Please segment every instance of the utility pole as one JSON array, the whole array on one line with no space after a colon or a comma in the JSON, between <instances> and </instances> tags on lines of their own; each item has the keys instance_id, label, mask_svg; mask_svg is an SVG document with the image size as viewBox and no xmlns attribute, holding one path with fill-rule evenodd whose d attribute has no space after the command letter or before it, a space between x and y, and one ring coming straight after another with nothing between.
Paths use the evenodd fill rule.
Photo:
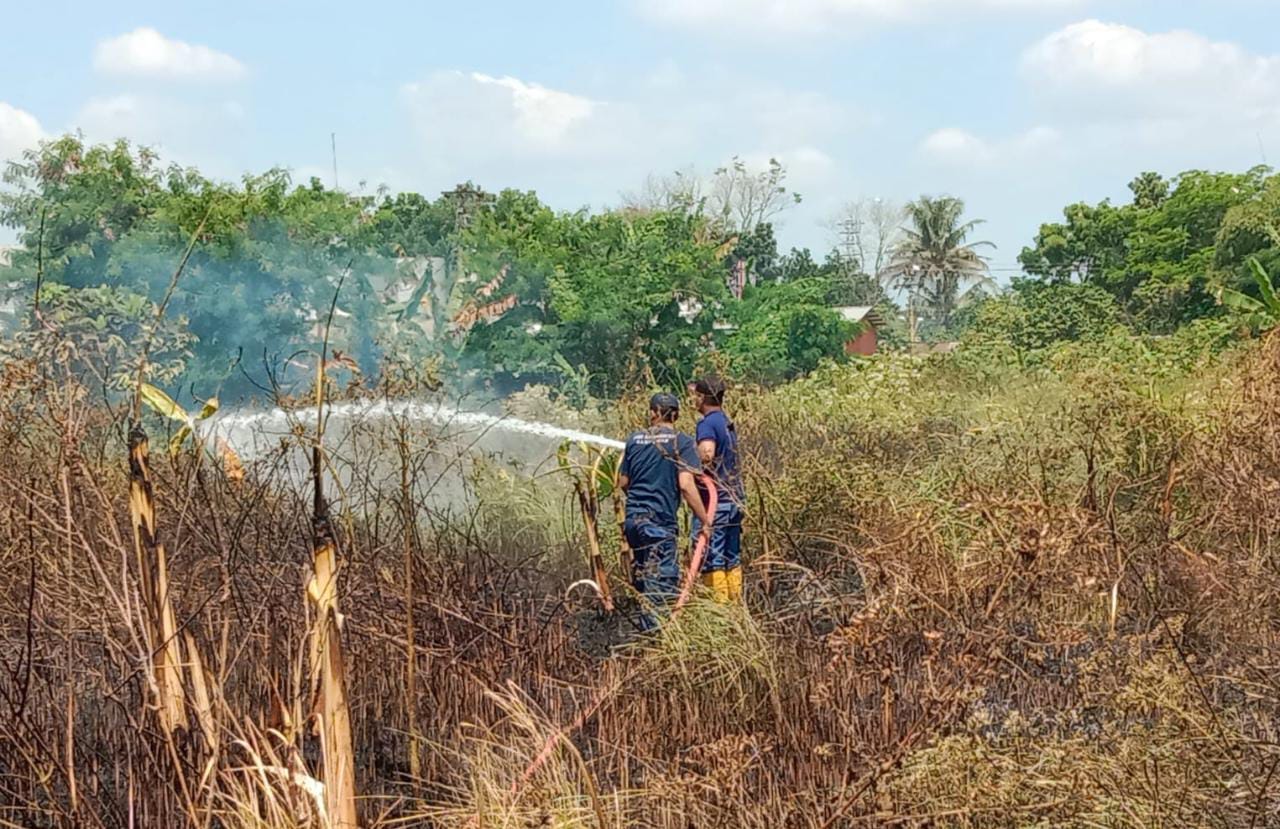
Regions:
<instances>
[{"instance_id":1,"label":"utility pole","mask_svg":"<svg viewBox=\"0 0 1280 829\"><path fill-rule=\"evenodd\" d=\"M913 350L919 341L918 334L918 319L916 305L916 299L921 279L921 267L918 263L911 266L912 277L908 287L908 328L909 350Z\"/></svg>"},{"instance_id":2,"label":"utility pole","mask_svg":"<svg viewBox=\"0 0 1280 829\"><path fill-rule=\"evenodd\" d=\"M336 191L339 187L338 180L338 171L336 151L336 133L331 132L331 146L333 173L333 186Z\"/></svg>"}]
</instances>

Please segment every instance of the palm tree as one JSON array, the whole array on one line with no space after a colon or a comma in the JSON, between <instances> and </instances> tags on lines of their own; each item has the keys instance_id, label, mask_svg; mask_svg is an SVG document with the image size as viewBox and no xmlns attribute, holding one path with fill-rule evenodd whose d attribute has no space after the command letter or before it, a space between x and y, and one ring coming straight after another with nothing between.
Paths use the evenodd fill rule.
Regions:
<instances>
[{"instance_id":1,"label":"palm tree","mask_svg":"<svg viewBox=\"0 0 1280 829\"><path fill-rule=\"evenodd\" d=\"M955 310L977 292L992 286L986 259L976 251L983 247L995 247L990 241L966 242L981 220L962 221L964 202L960 199L947 196L935 198L924 196L906 206L908 225L903 228L904 238L895 248L884 277L890 287L907 291L912 313L916 303L922 304L936 321L945 326L949 323ZM911 314L911 340L916 341L914 313Z\"/></svg>"}]
</instances>

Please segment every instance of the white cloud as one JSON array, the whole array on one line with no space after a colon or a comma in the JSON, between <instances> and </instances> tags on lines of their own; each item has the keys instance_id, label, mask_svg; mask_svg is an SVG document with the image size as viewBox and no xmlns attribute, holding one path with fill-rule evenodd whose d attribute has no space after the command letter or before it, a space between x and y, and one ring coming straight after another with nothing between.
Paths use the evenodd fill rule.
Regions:
<instances>
[{"instance_id":1,"label":"white cloud","mask_svg":"<svg viewBox=\"0 0 1280 829\"><path fill-rule=\"evenodd\" d=\"M1023 73L1051 106L1097 120L1170 119L1221 126L1224 115L1229 123L1275 118L1280 111L1280 56L1256 55L1234 43L1212 40L1192 31L1148 33L1130 26L1087 20L1054 32L1025 51L1022 61Z\"/></svg>"},{"instance_id":2,"label":"white cloud","mask_svg":"<svg viewBox=\"0 0 1280 829\"><path fill-rule=\"evenodd\" d=\"M478 84L496 87L507 91L510 96L510 103L515 115L515 126L523 135L532 141L544 144L555 144L562 140L575 124L579 124L590 117L595 106L589 99L566 92L550 89L534 83L527 83L508 76L497 78L479 73L472 73L471 78Z\"/></svg>"},{"instance_id":3,"label":"white cloud","mask_svg":"<svg viewBox=\"0 0 1280 829\"><path fill-rule=\"evenodd\" d=\"M1140 153L1145 167L1173 170L1216 164L1239 165L1238 158L1257 157L1258 139L1280 130L1280 55L1256 55L1238 44L1214 40L1190 31L1151 33L1126 25L1087 20L1058 29L1027 48L1021 57L1021 75L1034 95L1035 118L1050 125L1002 137L987 138L953 126L930 134L918 147L922 158L951 167L1024 169L1051 151L1059 162L1111 168L1136 168L1135 155Z\"/></svg>"},{"instance_id":4,"label":"white cloud","mask_svg":"<svg viewBox=\"0 0 1280 829\"><path fill-rule=\"evenodd\" d=\"M931 161L959 167L983 166L998 163L1005 164L1031 158L1042 161L1043 154L1057 148L1062 137L1058 130L1044 126L1038 126L1004 139L988 140L961 128L950 127L937 130L926 137L921 143L919 148L922 154Z\"/></svg>"},{"instance_id":5,"label":"white cloud","mask_svg":"<svg viewBox=\"0 0 1280 829\"><path fill-rule=\"evenodd\" d=\"M668 61L618 83L568 88L467 71L440 72L401 87L401 100L412 129L412 156L400 163L420 191L437 191L469 179L483 186L532 189L559 207L615 205L652 175L663 176L677 169L706 175L736 155L752 169L763 169L773 156L787 168L787 185L805 195L804 203L785 215L786 224L804 225L806 212L822 208L821 193L839 191L848 173L833 157L834 150L864 135L873 119L822 94L765 83L746 82L740 73L712 65L694 69Z\"/></svg>"},{"instance_id":6,"label":"white cloud","mask_svg":"<svg viewBox=\"0 0 1280 829\"><path fill-rule=\"evenodd\" d=\"M586 125L599 117L602 105L585 97L505 76L500 78L478 73L453 72L438 72L423 81L403 85L401 93L420 131L433 147L472 156L498 151L523 155L541 155L563 153L583 137Z\"/></svg>"},{"instance_id":7,"label":"white cloud","mask_svg":"<svg viewBox=\"0 0 1280 829\"><path fill-rule=\"evenodd\" d=\"M44 137L44 133L37 119L29 113L0 100L0 168L7 161L15 159L25 150L33 147Z\"/></svg>"},{"instance_id":8,"label":"white cloud","mask_svg":"<svg viewBox=\"0 0 1280 829\"><path fill-rule=\"evenodd\" d=\"M945 16L952 18L975 12L993 13L1023 11L1048 11L1084 5L1089 0L635 0L642 14L662 23L714 32L725 29L754 30L763 33L820 33L842 28L854 28L877 23L926 22Z\"/></svg>"},{"instance_id":9,"label":"white cloud","mask_svg":"<svg viewBox=\"0 0 1280 829\"><path fill-rule=\"evenodd\" d=\"M223 81L238 80L248 73L245 65L232 56L205 46L168 38L153 29L144 27L122 35L100 42L95 49L94 61L95 69L108 74L187 80Z\"/></svg>"},{"instance_id":10,"label":"white cloud","mask_svg":"<svg viewBox=\"0 0 1280 829\"><path fill-rule=\"evenodd\" d=\"M865 118L856 118L824 95L761 84L743 84L741 77L708 69L693 79L671 62L625 86L611 87L607 101L580 92L552 88L524 79L458 71L436 73L401 88L401 97L415 130L420 165L446 184L468 178L588 193L593 204L616 199L618 191L639 182L649 173L663 173L689 163L709 170L733 156L766 160L776 154L799 182L804 175L813 180L834 164L823 148L824 141L847 138Z\"/></svg>"},{"instance_id":11,"label":"white cloud","mask_svg":"<svg viewBox=\"0 0 1280 829\"><path fill-rule=\"evenodd\" d=\"M970 132L959 128L943 128L926 137L921 145L921 150L927 155L935 159L955 163L983 163L990 160L993 154L991 146L984 140Z\"/></svg>"},{"instance_id":12,"label":"white cloud","mask_svg":"<svg viewBox=\"0 0 1280 829\"><path fill-rule=\"evenodd\" d=\"M802 145L769 152L747 152L738 157L750 172L763 172L768 170L770 160L776 160L785 168L787 175L786 184L792 188L802 188L808 185L820 184L825 177L835 168L836 162L829 154L813 146Z\"/></svg>"},{"instance_id":13,"label":"white cloud","mask_svg":"<svg viewBox=\"0 0 1280 829\"><path fill-rule=\"evenodd\" d=\"M159 150L167 161L198 165L202 171L214 176L236 176L243 171L228 163L232 155L252 142L253 134L244 128L249 116L237 101L220 99L214 96L175 96L159 94L121 94L89 98L77 114L72 127L83 131L90 142L108 142L121 138Z\"/></svg>"},{"instance_id":14,"label":"white cloud","mask_svg":"<svg viewBox=\"0 0 1280 829\"><path fill-rule=\"evenodd\" d=\"M142 109L140 101L135 95L116 95L112 96L90 98L82 108L78 116L77 125L92 134L103 134L104 138L126 137L125 133L137 129Z\"/></svg>"}]
</instances>

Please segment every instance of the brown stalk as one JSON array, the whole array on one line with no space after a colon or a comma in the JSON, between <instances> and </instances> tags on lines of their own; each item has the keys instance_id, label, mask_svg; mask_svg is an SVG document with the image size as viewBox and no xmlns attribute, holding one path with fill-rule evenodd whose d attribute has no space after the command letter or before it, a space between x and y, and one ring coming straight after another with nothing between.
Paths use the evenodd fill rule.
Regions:
<instances>
[{"instance_id":1,"label":"brown stalk","mask_svg":"<svg viewBox=\"0 0 1280 829\"><path fill-rule=\"evenodd\" d=\"M406 654L404 703L406 710L408 734L408 758L410 774L414 780L419 780L421 775L417 726L416 707L414 694L417 686L414 609L413 561L415 544L415 514L409 470L409 451L407 429L401 424L398 446L400 457L400 482L403 517L403 557L406 618Z\"/></svg>"},{"instance_id":2,"label":"brown stalk","mask_svg":"<svg viewBox=\"0 0 1280 829\"><path fill-rule=\"evenodd\" d=\"M603 609L607 612L612 612L614 608L608 581L608 577L600 547L597 519L598 507L598 499L593 490L594 477L596 473L594 465L589 472L592 481L585 484L581 481L575 479L574 484L584 522L589 548L589 555L595 581L597 585Z\"/></svg>"},{"instance_id":3,"label":"brown stalk","mask_svg":"<svg viewBox=\"0 0 1280 829\"><path fill-rule=\"evenodd\" d=\"M353 744L341 636L341 617L338 600L336 544L323 489L323 454L325 367L330 328L342 282L341 278L332 300L317 368L316 391L317 430L312 452L311 470L314 493L312 528L313 575L306 589L306 596L315 615L310 640L310 670L313 686L318 691L319 734L323 757L325 806L329 824L337 829L356 829L359 825L356 804Z\"/></svg>"},{"instance_id":4,"label":"brown stalk","mask_svg":"<svg viewBox=\"0 0 1280 829\"><path fill-rule=\"evenodd\" d=\"M148 439L145 431L136 420L129 434L130 504L135 553L141 579L141 591L149 644L152 654L152 688L161 728L169 734L186 727L187 718L182 687L182 660L175 619L168 588L167 557L164 545L157 533L154 496L148 458Z\"/></svg>"},{"instance_id":5,"label":"brown stalk","mask_svg":"<svg viewBox=\"0 0 1280 829\"><path fill-rule=\"evenodd\" d=\"M207 213L192 235L156 312L155 318L141 349L131 415L131 428L128 436L130 496L129 500L135 552L142 584L142 594L149 645L152 651L152 686L161 726L168 736L187 725L182 684L182 654L169 592L166 551L157 531L154 495L148 457L148 437L141 423L142 386L144 382L148 355L154 336L207 219Z\"/></svg>"}]
</instances>

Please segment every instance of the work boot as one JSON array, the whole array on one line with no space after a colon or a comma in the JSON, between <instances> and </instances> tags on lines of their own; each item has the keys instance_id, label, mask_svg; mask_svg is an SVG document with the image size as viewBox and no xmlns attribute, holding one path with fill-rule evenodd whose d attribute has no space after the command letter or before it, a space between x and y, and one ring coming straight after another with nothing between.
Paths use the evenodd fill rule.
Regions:
<instances>
[{"instance_id":1,"label":"work boot","mask_svg":"<svg viewBox=\"0 0 1280 829\"><path fill-rule=\"evenodd\" d=\"M738 603L742 603L743 583L743 575L741 565L722 574L725 580L725 590L726 600L731 602Z\"/></svg>"},{"instance_id":2,"label":"work boot","mask_svg":"<svg viewBox=\"0 0 1280 829\"><path fill-rule=\"evenodd\" d=\"M712 593L714 599L718 602L725 603L729 601L729 589L727 581L727 574L721 570L715 570L704 574L702 578L703 583Z\"/></svg>"}]
</instances>

